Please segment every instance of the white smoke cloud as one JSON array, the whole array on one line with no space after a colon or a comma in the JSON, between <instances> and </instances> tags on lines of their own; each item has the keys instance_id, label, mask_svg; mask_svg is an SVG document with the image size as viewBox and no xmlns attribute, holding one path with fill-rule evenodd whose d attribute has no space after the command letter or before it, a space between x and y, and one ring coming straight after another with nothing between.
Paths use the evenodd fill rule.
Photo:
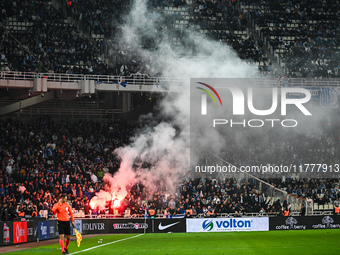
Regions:
<instances>
[{"instance_id":1,"label":"white smoke cloud","mask_svg":"<svg viewBox=\"0 0 340 255\"><path fill-rule=\"evenodd\" d=\"M258 76L256 68L242 61L238 58L236 53L227 45L211 40L189 28L185 29L183 38L184 44L175 47L172 42L173 35L167 24L162 24L163 17L159 14L149 10L145 0L136 0L129 15L120 35L121 48L140 57L144 63L149 63L150 69L160 74L164 77L173 77L188 80L178 93L168 93L160 105L161 118L158 124L147 126L137 133L130 144L115 151L121 159L121 165L119 170L114 176L106 175L104 181L110 182L111 192L125 192L127 187L138 180L149 187L150 193L154 192L160 181L166 185L166 189L172 193L176 192L176 186L187 174L190 157L189 149L190 131L189 125L190 115L190 93L189 86L191 77L205 77L242 78ZM199 122L196 126L197 137L201 146L213 150L221 150L224 145L224 138L216 132L207 137L201 134ZM142 169L132 170L137 159L151 163L152 167L148 170ZM151 38L156 43L155 50L145 49L141 47L144 38ZM191 47L187 48L183 45L190 45ZM195 48L194 54L192 48Z\"/></svg>"}]
</instances>

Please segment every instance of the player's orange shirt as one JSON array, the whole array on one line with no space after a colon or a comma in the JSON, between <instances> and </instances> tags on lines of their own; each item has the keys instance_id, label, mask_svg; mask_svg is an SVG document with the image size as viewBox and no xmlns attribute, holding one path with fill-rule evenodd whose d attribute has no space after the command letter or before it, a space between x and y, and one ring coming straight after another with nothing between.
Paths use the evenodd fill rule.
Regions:
<instances>
[{"instance_id":1,"label":"player's orange shirt","mask_svg":"<svg viewBox=\"0 0 340 255\"><path fill-rule=\"evenodd\" d=\"M57 203L53 206L52 210L55 214L56 212L59 221L69 221L69 213L72 221L74 221L74 217L70 206L68 203L63 203L61 204Z\"/></svg>"}]
</instances>

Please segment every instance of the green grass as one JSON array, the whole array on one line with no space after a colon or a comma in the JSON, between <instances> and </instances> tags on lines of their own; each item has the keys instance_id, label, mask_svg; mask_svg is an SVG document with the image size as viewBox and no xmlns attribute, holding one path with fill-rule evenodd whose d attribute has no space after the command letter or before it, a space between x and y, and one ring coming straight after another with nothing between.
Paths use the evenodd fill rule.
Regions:
<instances>
[{"instance_id":1,"label":"green grass","mask_svg":"<svg viewBox=\"0 0 340 255\"><path fill-rule=\"evenodd\" d=\"M82 240L82 245L78 248L75 241L70 242L69 252L84 255L92 255L96 254L101 255L111 254L120 255L144 254L165 255L206 255L211 254L215 255L230 254L259 254L264 255L266 254L277 255L281 254L286 255L297 254L301 255L306 254L310 255L315 254L340 254L340 230L331 230L280 231L260 232L204 233L179 233L157 234L147 234L125 240L124 239L135 236L132 234L99 236ZM14 252L12 254L24 255L25 254L35 255L46 254L62 254L59 249L58 239L55 245L44 246L32 249ZM78 253L77 252L94 247L98 247L94 249ZM103 239L103 244L98 243L98 239ZM119 240L122 241L111 244L108 243Z\"/></svg>"}]
</instances>

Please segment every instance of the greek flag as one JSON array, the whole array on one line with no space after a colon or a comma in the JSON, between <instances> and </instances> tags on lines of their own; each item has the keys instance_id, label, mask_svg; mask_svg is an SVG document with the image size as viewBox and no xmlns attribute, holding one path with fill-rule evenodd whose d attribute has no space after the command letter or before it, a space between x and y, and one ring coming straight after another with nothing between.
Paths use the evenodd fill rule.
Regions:
<instances>
[{"instance_id":1,"label":"greek flag","mask_svg":"<svg viewBox=\"0 0 340 255\"><path fill-rule=\"evenodd\" d=\"M330 88L326 87L328 88L320 88L320 105L321 107L332 108L338 108L338 96L337 92L335 88Z\"/></svg>"}]
</instances>

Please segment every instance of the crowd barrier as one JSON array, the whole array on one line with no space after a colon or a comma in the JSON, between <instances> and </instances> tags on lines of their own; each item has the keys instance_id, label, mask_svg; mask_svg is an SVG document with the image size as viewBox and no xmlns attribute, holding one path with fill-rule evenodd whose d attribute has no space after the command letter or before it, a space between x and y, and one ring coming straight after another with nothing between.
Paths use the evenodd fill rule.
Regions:
<instances>
[{"instance_id":1,"label":"crowd barrier","mask_svg":"<svg viewBox=\"0 0 340 255\"><path fill-rule=\"evenodd\" d=\"M239 217L237 218L213 218L209 219L205 218L195 219L187 219L186 228L187 232L221 232L244 231L269 231L269 217L253 217L251 218Z\"/></svg>"},{"instance_id":2,"label":"crowd barrier","mask_svg":"<svg viewBox=\"0 0 340 255\"><path fill-rule=\"evenodd\" d=\"M292 216L286 217L276 217L270 218L269 223L269 230L295 230L318 229L340 229L340 216L334 215L327 215L325 216L304 216L290 217Z\"/></svg>"},{"instance_id":3,"label":"crowd barrier","mask_svg":"<svg viewBox=\"0 0 340 255\"><path fill-rule=\"evenodd\" d=\"M146 219L138 218L80 219L75 220L76 229L83 235L90 234L106 234L110 233L114 234L125 233L157 233L180 232L221 232L244 231L259 231L282 230L328 229L340 229L340 215L325 215L323 216L308 216L286 217L282 216L274 217L242 217L220 218L162 218ZM37 219L29 219L22 221L8 221L0 222L0 246L51 239L59 237L57 220L53 219L48 220L40 218ZM75 235L74 229L72 235Z\"/></svg>"},{"instance_id":4,"label":"crowd barrier","mask_svg":"<svg viewBox=\"0 0 340 255\"><path fill-rule=\"evenodd\" d=\"M58 226L56 220L38 219L30 219L23 221L4 221L0 222L0 227L2 231L0 231L0 245L4 245L17 244L27 242L31 242L35 241L46 240L56 238L59 236L58 230Z\"/></svg>"},{"instance_id":5,"label":"crowd barrier","mask_svg":"<svg viewBox=\"0 0 340 255\"><path fill-rule=\"evenodd\" d=\"M110 233L114 234L125 233L156 233L179 232L186 232L186 218L177 218L169 219L165 218L147 219L126 219L112 218L110 219L76 219L75 221L76 229L82 234L105 234ZM8 221L0 222L0 227L3 231L0 231L0 246L7 245L51 239L59 237L58 226L57 221L54 219L49 220L43 219L27 219L27 221ZM72 229L72 235L75 235L73 227Z\"/></svg>"},{"instance_id":6,"label":"crowd barrier","mask_svg":"<svg viewBox=\"0 0 340 255\"><path fill-rule=\"evenodd\" d=\"M184 218L165 219L164 218L154 219L99 219L95 220L91 219L76 220L75 222L77 230L84 234L118 233L151 233L174 232L186 232L186 219Z\"/></svg>"}]
</instances>

